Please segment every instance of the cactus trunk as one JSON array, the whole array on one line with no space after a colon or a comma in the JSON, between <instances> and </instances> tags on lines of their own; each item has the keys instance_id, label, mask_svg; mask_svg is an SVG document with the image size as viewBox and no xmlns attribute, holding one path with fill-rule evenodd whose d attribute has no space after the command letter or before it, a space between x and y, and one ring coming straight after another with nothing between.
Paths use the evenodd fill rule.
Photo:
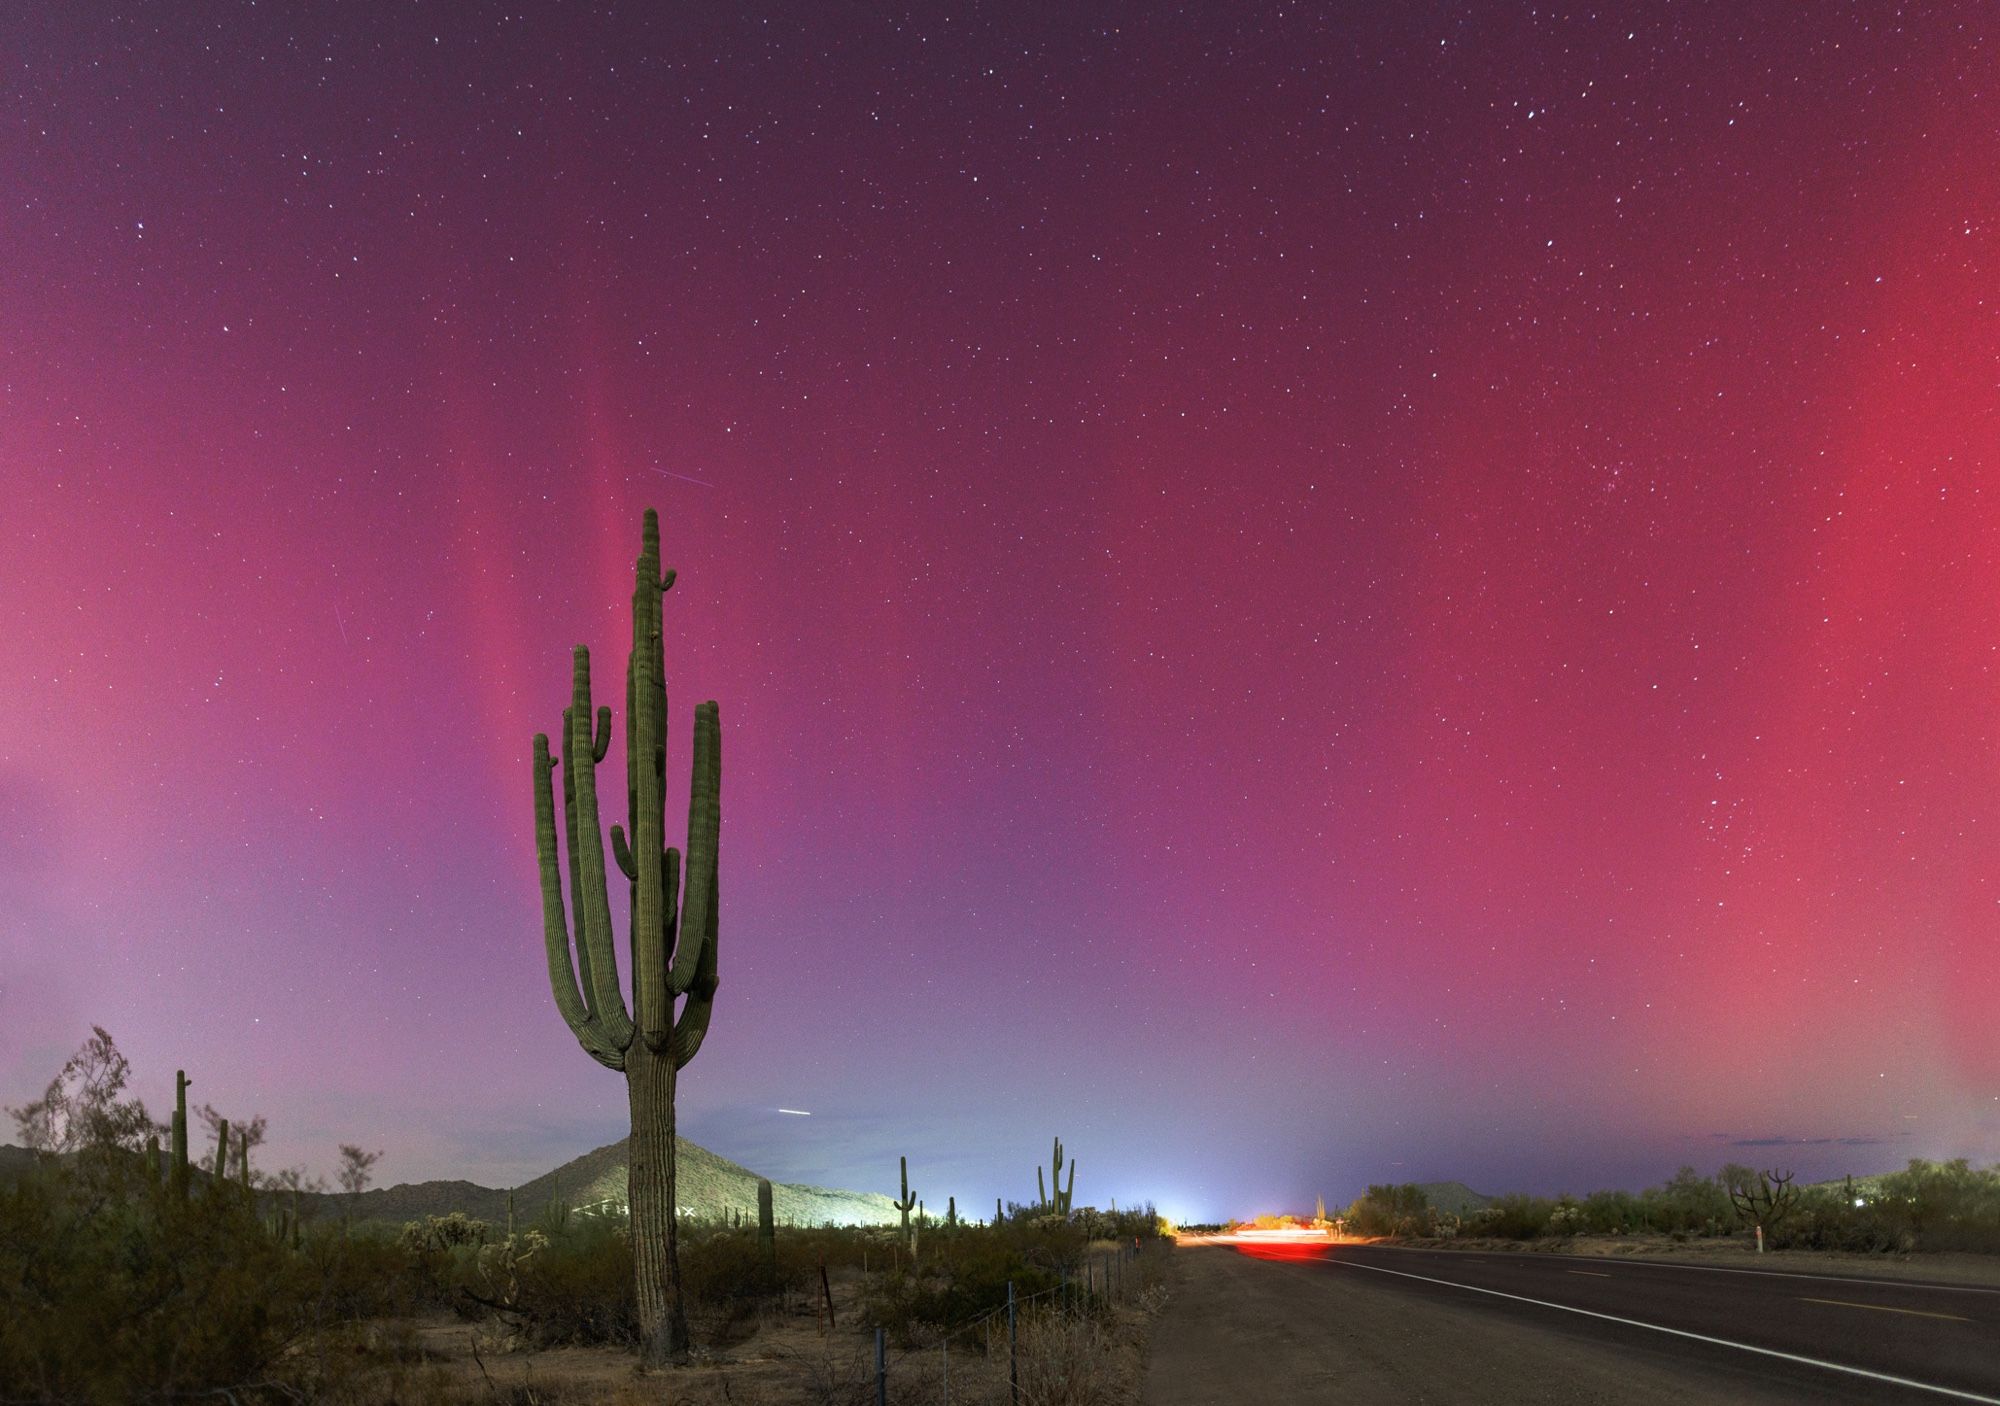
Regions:
<instances>
[{"instance_id":1,"label":"cactus trunk","mask_svg":"<svg viewBox=\"0 0 2000 1406\"><path fill-rule=\"evenodd\" d=\"M226 1180L229 1146L229 1121L225 1118L219 1120L218 1139L213 1175L214 1182L219 1185Z\"/></svg>"},{"instance_id":2,"label":"cactus trunk","mask_svg":"<svg viewBox=\"0 0 2000 1406\"><path fill-rule=\"evenodd\" d=\"M907 1157L899 1157L900 1179L900 1197L895 1203L900 1212L902 1237L914 1254L914 1241L909 1212L916 1206L916 1199L909 1189L907 1173Z\"/></svg>"},{"instance_id":3,"label":"cactus trunk","mask_svg":"<svg viewBox=\"0 0 2000 1406\"><path fill-rule=\"evenodd\" d=\"M171 1124L170 1139L171 1162L170 1185L176 1195L186 1197L189 1186L186 1092L190 1084L183 1070L176 1070L176 1104Z\"/></svg>"},{"instance_id":4,"label":"cactus trunk","mask_svg":"<svg viewBox=\"0 0 2000 1406\"><path fill-rule=\"evenodd\" d=\"M772 1183L768 1179L760 1178L758 1184L758 1233L760 1256L767 1281L775 1283L776 1277L775 1230Z\"/></svg>"},{"instance_id":5,"label":"cactus trunk","mask_svg":"<svg viewBox=\"0 0 2000 1406\"><path fill-rule=\"evenodd\" d=\"M648 1361L657 1364L682 1360L690 1348L677 1250L675 1132L676 1069L671 1055L655 1054L644 1040L634 1040L625 1055L631 1130L628 1140L628 1198L640 1324L649 1328L644 1352Z\"/></svg>"}]
</instances>

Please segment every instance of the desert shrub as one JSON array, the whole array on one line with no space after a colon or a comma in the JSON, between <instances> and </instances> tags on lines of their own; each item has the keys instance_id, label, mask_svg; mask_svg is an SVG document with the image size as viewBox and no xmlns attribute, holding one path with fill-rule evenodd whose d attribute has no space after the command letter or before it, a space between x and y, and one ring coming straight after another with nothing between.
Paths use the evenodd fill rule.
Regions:
<instances>
[{"instance_id":1,"label":"desert shrub","mask_svg":"<svg viewBox=\"0 0 2000 1406\"><path fill-rule=\"evenodd\" d=\"M1896 1249L1901 1237L1893 1216L1886 1214L1880 1202L1855 1206L1853 1194L1823 1187L1811 1187L1802 1192L1796 1210L1768 1234L1772 1247L1874 1253Z\"/></svg>"},{"instance_id":2,"label":"desert shrub","mask_svg":"<svg viewBox=\"0 0 2000 1406\"><path fill-rule=\"evenodd\" d=\"M51 1159L0 1191L0 1400L126 1403L232 1392L240 1402L329 1390L351 1369L333 1344L357 1317L400 1309L410 1296L406 1256L395 1244L318 1228L293 1249L269 1233L254 1204L233 1185L199 1181L185 1201L147 1177L137 1159L105 1156L88 1165Z\"/></svg>"},{"instance_id":3,"label":"desert shrub","mask_svg":"<svg viewBox=\"0 0 2000 1406\"><path fill-rule=\"evenodd\" d=\"M1550 1212L1543 1231L1545 1235L1567 1238L1582 1232L1586 1227L1586 1218L1583 1206L1567 1193L1558 1198Z\"/></svg>"},{"instance_id":4,"label":"desert shrub","mask_svg":"<svg viewBox=\"0 0 2000 1406\"><path fill-rule=\"evenodd\" d=\"M1121 1406L1130 1396L1138 1375L1138 1354L1135 1346L1115 1329L1096 1317L1056 1314L1034 1315L1021 1335L1020 1352L1021 1401L1027 1406Z\"/></svg>"},{"instance_id":5,"label":"desert shrub","mask_svg":"<svg viewBox=\"0 0 2000 1406\"><path fill-rule=\"evenodd\" d=\"M711 1308L769 1293L776 1287L766 1271L754 1231L722 1231L682 1239L679 1252L683 1288L691 1304Z\"/></svg>"},{"instance_id":6,"label":"desert shrub","mask_svg":"<svg viewBox=\"0 0 2000 1406\"><path fill-rule=\"evenodd\" d=\"M1432 1210L1427 1197L1420 1187L1410 1184L1392 1185L1370 1185L1365 1195L1354 1202L1347 1213L1349 1229L1364 1236L1397 1235L1418 1235L1428 1233L1432 1224Z\"/></svg>"},{"instance_id":7,"label":"desert shrub","mask_svg":"<svg viewBox=\"0 0 2000 1406\"><path fill-rule=\"evenodd\" d=\"M1906 1249L2000 1252L2000 1167L1985 1170L1973 1169L1965 1158L1939 1163L1915 1159L1905 1170L1878 1178L1875 1192L1864 1199L1886 1227L1894 1228Z\"/></svg>"},{"instance_id":8,"label":"desert shrub","mask_svg":"<svg viewBox=\"0 0 2000 1406\"><path fill-rule=\"evenodd\" d=\"M1526 1240L1535 1238L1547 1231L1556 1204L1548 1199L1521 1194L1511 1194L1497 1198L1467 1221L1465 1228L1467 1234L1507 1239Z\"/></svg>"},{"instance_id":9,"label":"desert shrub","mask_svg":"<svg viewBox=\"0 0 2000 1406\"><path fill-rule=\"evenodd\" d=\"M1726 1191L1716 1179L1703 1176L1691 1166L1683 1166L1664 1185L1642 1192L1640 1201L1648 1222L1654 1229L1684 1237L1728 1234L1734 1226L1736 1219Z\"/></svg>"},{"instance_id":10,"label":"desert shrub","mask_svg":"<svg viewBox=\"0 0 2000 1406\"><path fill-rule=\"evenodd\" d=\"M518 1265L518 1295L513 1307L526 1339L539 1346L606 1343L632 1345L638 1342L633 1256L624 1226L604 1218L573 1216L562 1231ZM471 1294L490 1299L490 1294L468 1285Z\"/></svg>"},{"instance_id":11,"label":"desert shrub","mask_svg":"<svg viewBox=\"0 0 2000 1406\"><path fill-rule=\"evenodd\" d=\"M900 1345L913 1346L942 1329L951 1329L1004 1308L1011 1280L1019 1303L1056 1290L1066 1274L1075 1275L1089 1246L1080 1228L1048 1216L1008 1221L997 1227L969 1227L925 1237L923 1255L913 1267L907 1261L877 1278L865 1309L870 1320L886 1328Z\"/></svg>"},{"instance_id":12,"label":"desert shrub","mask_svg":"<svg viewBox=\"0 0 2000 1406\"><path fill-rule=\"evenodd\" d=\"M1591 1234L1620 1235L1636 1233L1651 1228L1646 1206L1640 1198L1622 1190L1597 1191L1584 1199L1581 1205L1584 1231Z\"/></svg>"}]
</instances>

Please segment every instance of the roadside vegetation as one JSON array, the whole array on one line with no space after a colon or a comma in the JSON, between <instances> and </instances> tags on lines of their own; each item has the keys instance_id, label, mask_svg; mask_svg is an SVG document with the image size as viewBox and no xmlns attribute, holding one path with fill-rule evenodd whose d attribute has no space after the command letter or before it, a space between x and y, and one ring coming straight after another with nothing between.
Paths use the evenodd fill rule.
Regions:
<instances>
[{"instance_id":1,"label":"roadside vegetation","mask_svg":"<svg viewBox=\"0 0 2000 1406\"><path fill-rule=\"evenodd\" d=\"M1481 1208L1457 1214L1432 1207L1420 1186L1374 1185L1341 1218L1343 1232L1355 1236L1451 1240L1464 1238L1533 1241L1592 1236L1664 1236L1677 1241L1751 1236L1761 1223L1769 1248L1873 1253L1959 1251L2000 1254L2000 1167L1979 1169L1962 1159L1945 1162L1912 1160L1904 1171L1795 1188L1788 1176L1731 1164L1711 1178L1685 1166L1664 1184L1635 1193L1614 1190L1549 1198L1518 1194L1497 1197Z\"/></svg>"}]
</instances>

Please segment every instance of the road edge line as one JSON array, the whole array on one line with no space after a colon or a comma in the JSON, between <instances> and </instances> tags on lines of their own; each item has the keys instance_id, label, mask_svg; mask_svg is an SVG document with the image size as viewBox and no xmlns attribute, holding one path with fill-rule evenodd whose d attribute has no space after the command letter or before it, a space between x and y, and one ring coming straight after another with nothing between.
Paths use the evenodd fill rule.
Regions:
<instances>
[{"instance_id":1,"label":"road edge line","mask_svg":"<svg viewBox=\"0 0 2000 1406\"><path fill-rule=\"evenodd\" d=\"M2000 1406L1999 1398L1843 1364L1596 1311L1472 1285L1330 1257L1319 1262L1330 1265L1367 1270L1554 1309L1760 1355L1989 1406Z\"/></svg>"},{"instance_id":2,"label":"road edge line","mask_svg":"<svg viewBox=\"0 0 2000 1406\"><path fill-rule=\"evenodd\" d=\"M2000 1295L2000 1285L1946 1284L1887 1276L1843 1276L1791 1270L1760 1270L1747 1267L1682 1263L1641 1257L1576 1255L1542 1252L1505 1251L1489 1252L1392 1245L1366 1246L1422 1254L1430 1253L1451 1255L1489 1253L1496 1257L1537 1255L1542 1258L1652 1268L1728 1273L1785 1279L1800 1279L1945 1292Z\"/></svg>"}]
</instances>

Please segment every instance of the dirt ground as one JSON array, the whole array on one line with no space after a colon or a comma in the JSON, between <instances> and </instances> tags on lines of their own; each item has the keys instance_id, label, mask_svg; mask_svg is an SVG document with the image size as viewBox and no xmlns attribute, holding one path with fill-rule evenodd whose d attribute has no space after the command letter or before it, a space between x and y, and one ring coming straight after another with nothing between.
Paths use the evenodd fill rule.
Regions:
<instances>
[{"instance_id":1,"label":"dirt ground","mask_svg":"<svg viewBox=\"0 0 2000 1406\"><path fill-rule=\"evenodd\" d=\"M829 1328L815 1316L813 1299L795 1295L727 1325L711 1322L692 1324L700 1349L689 1367L641 1374L629 1348L604 1347L509 1350L491 1327L445 1315L370 1324L370 1358L383 1365L356 1399L433 1406L633 1406L664 1402L676 1406L871 1406L875 1399L874 1335L864 1324L860 1275L833 1281L837 1327ZM1155 1294L1146 1304L1120 1309L1113 1324L1024 1325L1019 1352L1023 1382L1035 1385L1022 1400L1122 1403L1136 1402L1145 1329L1163 1297ZM1008 1400L1006 1339L1002 1317L986 1332L961 1333L947 1346L887 1347L888 1400L898 1406L996 1406ZM1056 1394L1045 1389L1060 1382L1079 1389Z\"/></svg>"}]
</instances>

